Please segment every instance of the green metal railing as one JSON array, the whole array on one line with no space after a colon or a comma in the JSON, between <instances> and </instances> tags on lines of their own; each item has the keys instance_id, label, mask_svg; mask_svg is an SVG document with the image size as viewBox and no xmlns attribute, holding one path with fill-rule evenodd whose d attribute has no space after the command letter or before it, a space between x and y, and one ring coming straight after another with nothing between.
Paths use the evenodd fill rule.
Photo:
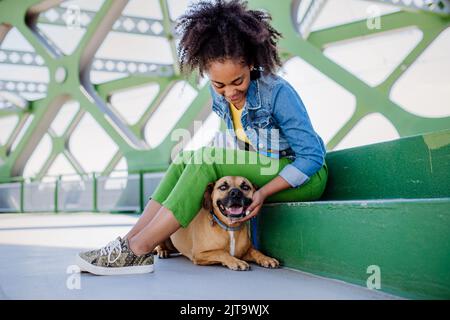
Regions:
<instances>
[{"instance_id":1,"label":"green metal railing","mask_svg":"<svg viewBox=\"0 0 450 320\"><path fill-rule=\"evenodd\" d=\"M13 212L17 213L30 212L81 212L85 211L92 212L121 212L138 213L142 212L147 201L163 176L165 172L143 172L129 173L120 170L112 172L112 176L105 176L94 173L82 176L76 175L45 176L43 180L27 180L20 177L12 179L7 183L0 183L0 213Z\"/></svg>"}]
</instances>

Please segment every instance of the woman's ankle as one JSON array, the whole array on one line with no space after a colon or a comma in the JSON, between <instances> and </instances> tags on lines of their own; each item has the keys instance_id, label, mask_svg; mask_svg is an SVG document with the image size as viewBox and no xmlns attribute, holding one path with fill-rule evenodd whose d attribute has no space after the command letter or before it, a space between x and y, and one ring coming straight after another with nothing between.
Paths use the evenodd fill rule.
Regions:
<instances>
[{"instance_id":1,"label":"woman's ankle","mask_svg":"<svg viewBox=\"0 0 450 320\"><path fill-rule=\"evenodd\" d=\"M131 232L127 233L123 238L122 236L122 239L126 240L125 239L129 241L133 238L135 234L133 234Z\"/></svg>"},{"instance_id":2,"label":"woman's ankle","mask_svg":"<svg viewBox=\"0 0 450 320\"><path fill-rule=\"evenodd\" d=\"M148 254L151 250L149 250L147 246L143 246L139 245L139 241L133 237L129 237L128 240L130 250L137 256Z\"/></svg>"}]
</instances>

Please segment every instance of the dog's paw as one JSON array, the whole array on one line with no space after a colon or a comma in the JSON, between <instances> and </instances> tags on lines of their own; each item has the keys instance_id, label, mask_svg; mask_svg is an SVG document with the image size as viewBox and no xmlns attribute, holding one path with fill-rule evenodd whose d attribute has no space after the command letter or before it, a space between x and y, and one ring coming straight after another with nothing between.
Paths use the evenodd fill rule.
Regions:
<instances>
[{"instance_id":1,"label":"dog's paw","mask_svg":"<svg viewBox=\"0 0 450 320\"><path fill-rule=\"evenodd\" d=\"M236 271L246 271L250 269L250 265L246 262L235 258L234 260L228 261L225 263L223 264L226 266L230 269Z\"/></svg>"},{"instance_id":2,"label":"dog's paw","mask_svg":"<svg viewBox=\"0 0 450 320\"><path fill-rule=\"evenodd\" d=\"M157 246L153 252L154 254L158 255L158 257L162 259L169 258L170 254L170 251L165 249L161 248L161 246Z\"/></svg>"},{"instance_id":3,"label":"dog's paw","mask_svg":"<svg viewBox=\"0 0 450 320\"><path fill-rule=\"evenodd\" d=\"M279 261L273 258L267 257L265 257L258 261L258 263L259 265L266 268L278 268L280 264Z\"/></svg>"}]
</instances>

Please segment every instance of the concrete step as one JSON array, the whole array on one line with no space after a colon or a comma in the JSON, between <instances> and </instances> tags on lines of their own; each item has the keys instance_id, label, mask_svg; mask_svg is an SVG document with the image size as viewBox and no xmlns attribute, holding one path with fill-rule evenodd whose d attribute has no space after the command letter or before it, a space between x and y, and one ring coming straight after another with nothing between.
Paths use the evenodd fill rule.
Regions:
<instances>
[{"instance_id":1,"label":"concrete step","mask_svg":"<svg viewBox=\"0 0 450 320\"><path fill-rule=\"evenodd\" d=\"M403 138L396 140L342 150L329 152L326 158L329 169L329 174L327 186L321 200L389 199L404 198L410 199L425 198L443 198L450 197L450 130Z\"/></svg>"},{"instance_id":2,"label":"concrete step","mask_svg":"<svg viewBox=\"0 0 450 320\"><path fill-rule=\"evenodd\" d=\"M425 298L450 299L450 198L435 198L433 199L397 199L338 201L328 201L266 204L257 218L257 240L262 251L281 260L285 266L327 277L365 286L369 278L379 272L381 279L381 290L390 293L408 298ZM374 277L369 279L374 283Z\"/></svg>"}]
</instances>

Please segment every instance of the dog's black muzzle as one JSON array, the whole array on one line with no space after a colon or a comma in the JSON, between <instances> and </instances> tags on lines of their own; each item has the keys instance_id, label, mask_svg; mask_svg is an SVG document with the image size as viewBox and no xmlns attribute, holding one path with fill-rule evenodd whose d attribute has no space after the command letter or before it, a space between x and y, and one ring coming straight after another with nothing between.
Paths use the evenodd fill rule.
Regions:
<instances>
[{"instance_id":1,"label":"dog's black muzzle","mask_svg":"<svg viewBox=\"0 0 450 320\"><path fill-rule=\"evenodd\" d=\"M238 188L232 188L229 192L225 198L217 200L216 204L223 215L227 217L240 218L245 216L245 211L247 207L251 204L252 200L253 199L245 197L242 191ZM233 207L242 207L242 213L237 215L235 214L228 214L226 209Z\"/></svg>"}]
</instances>

